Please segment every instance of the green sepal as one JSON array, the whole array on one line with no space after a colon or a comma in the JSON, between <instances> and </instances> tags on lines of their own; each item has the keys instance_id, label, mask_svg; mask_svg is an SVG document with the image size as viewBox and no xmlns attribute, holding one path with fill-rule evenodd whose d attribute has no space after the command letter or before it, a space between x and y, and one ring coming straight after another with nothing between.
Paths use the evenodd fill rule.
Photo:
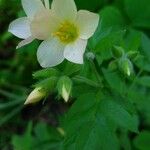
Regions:
<instances>
[{"instance_id":1,"label":"green sepal","mask_svg":"<svg viewBox=\"0 0 150 150\"><path fill-rule=\"evenodd\" d=\"M112 49L112 54L114 58L119 58L123 56L124 54L124 49L122 47L118 46L113 46Z\"/></svg>"}]
</instances>

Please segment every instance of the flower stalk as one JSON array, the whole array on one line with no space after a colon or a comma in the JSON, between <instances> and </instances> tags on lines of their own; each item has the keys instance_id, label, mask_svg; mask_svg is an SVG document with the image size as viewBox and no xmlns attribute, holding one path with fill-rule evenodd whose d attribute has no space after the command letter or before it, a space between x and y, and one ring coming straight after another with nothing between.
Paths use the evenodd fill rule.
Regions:
<instances>
[{"instance_id":1,"label":"flower stalk","mask_svg":"<svg viewBox=\"0 0 150 150\"><path fill-rule=\"evenodd\" d=\"M92 70L96 77L98 82L101 86L102 88L102 80L100 76L98 71L94 62L95 61L90 59L89 62L90 60L90 65Z\"/></svg>"},{"instance_id":2,"label":"flower stalk","mask_svg":"<svg viewBox=\"0 0 150 150\"><path fill-rule=\"evenodd\" d=\"M44 0L44 4L46 9L49 9L50 7L49 0Z\"/></svg>"}]
</instances>

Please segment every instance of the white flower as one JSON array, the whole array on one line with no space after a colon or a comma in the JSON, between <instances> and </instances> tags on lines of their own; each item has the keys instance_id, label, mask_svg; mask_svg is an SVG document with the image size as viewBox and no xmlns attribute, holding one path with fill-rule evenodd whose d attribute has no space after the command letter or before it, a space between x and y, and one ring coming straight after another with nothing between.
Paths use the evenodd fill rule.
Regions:
<instances>
[{"instance_id":1,"label":"white flower","mask_svg":"<svg viewBox=\"0 0 150 150\"><path fill-rule=\"evenodd\" d=\"M74 0L53 0L51 7L51 9L45 9L40 0L21 0L24 7L25 11L29 18L21 18L17 23L17 20L10 25L9 31L14 34L21 38L27 39L25 41L21 42L20 46L30 43L34 39L44 40L39 47L37 53L37 57L39 62L42 67L50 67L55 66L61 63L65 58L70 61L75 63L82 64L83 62L83 56L87 45L87 41L94 33L98 25L99 21L99 15L88 11L84 10L77 11L77 9Z\"/></svg>"},{"instance_id":2,"label":"white flower","mask_svg":"<svg viewBox=\"0 0 150 150\"><path fill-rule=\"evenodd\" d=\"M19 48L25 45L30 43L31 42L35 39L32 35L30 25L31 27L31 23L34 17L37 12L42 10L45 9L45 8L42 2L40 1L42 0L21 0L22 4L22 5L27 16L28 17L24 17L14 20L9 26L9 27L8 31L20 38L25 40L21 41L17 47L18 48Z\"/></svg>"}]
</instances>

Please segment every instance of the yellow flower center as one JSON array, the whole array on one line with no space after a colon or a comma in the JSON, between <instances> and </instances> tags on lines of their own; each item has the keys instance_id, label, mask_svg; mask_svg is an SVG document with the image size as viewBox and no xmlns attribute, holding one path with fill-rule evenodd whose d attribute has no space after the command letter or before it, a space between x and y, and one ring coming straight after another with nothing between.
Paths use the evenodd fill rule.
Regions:
<instances>
[{"instance_id":1,"label":"yellow flower center","mask_svg":"<svg viewBox=\"0 0 150 150\"><path fill-rule=\"evenodd\" d=\"M58 37L61 42L67 44L75 41L78 37L79 33L78 29L74 24L67 21L66 21L62 23L61 23L60 27L58 29L55 33L52 34L57 37Z\"/></svg>"}]
</instances>

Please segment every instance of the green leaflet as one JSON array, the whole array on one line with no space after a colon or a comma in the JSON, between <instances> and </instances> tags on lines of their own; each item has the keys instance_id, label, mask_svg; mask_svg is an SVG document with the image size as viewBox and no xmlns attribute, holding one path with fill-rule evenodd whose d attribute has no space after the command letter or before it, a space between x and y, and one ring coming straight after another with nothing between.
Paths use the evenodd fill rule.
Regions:
<instances>
[{"instance_id":1,"label":"green leaflet","mask_svg":"<svg viewBox=\"0 0 150 150\"><path fill-rule=\"evenodd\" d=\"M102 94L95 95L94 93L88 93L90 94L85 94L78 98L69 111L65 120L64 127L65 127L67 136L66 136L64 144L65 150L69 150L70 148L74 150L89 150L94 149L111 150L109 149L115 150L119 149L119 147L117 139L115 134L116 130L116 125L124 128L129 130L137 132L137 119L136 121L134 114L133 116L126 111L123 107L112 100L106 96Z\"/></svg>"},{"instance_id":2,"label":"green leaflet","mask_svg":"<svg viewBox=\"0 0 150 150\"><path fill-rule=\"evenodd\" d=\"M119 126L126 129L134 132L138 132L138 121L136 115L131 114L120 105L113 101L113 99L108 99L110 98L103 100L101 104L101 108L104 115L113 121Z\"/></svg>"},{"instance_id":3,"label":"green leaflet","mask_svg":"<svg viewBox=\"0 0 150 150\"><path fill-rule=\"evenodd\" d=\"M126 11L133 25L133 26L138 27L150 28L150 1L148 0L124 0L124 3Z\"/></svg>"},{"instance_id":4,"label":"green leaflet","mask_svg":"<svg viewBox=\"0 0 150 150\"><path fill-rule=\"evenodd\" d=\"M75 2L79 8L80 9L85 9L93 11L100 8L105 2L105 0L93 0L91 4L91 0L87 0L86 2L83 0L75 0Z\"/></svg>"},{"instance_id":5,"label":"green leaflet","mask_svg":"<svg viewBox=\"0 0 150 150\"><path fill-rule=\"evenodd\" d=\"M148 76L144 76L140 77L135 81L141 85L148 87L150 87L150 77Z\"/></svg>"},{"instance_id":6,"label":"green leaflet","mask_svg":"<svg viewBox=\"0 0 150 150\"><path fill-rule=\"evenodd\" d=\"M137 149L142 150L149 150L150 146L150 141L149 143L150 139L150 132L146 130L144 131L142 131L134 140L134 144Z\"/></svg>"},{"instance_id":7,"label":"green leaflet","mask_svg":"<svg viewBox=\"0 0 150 150\"><path fill-rule=\"evenodd\" d=\"M113 44L117 44L120 43L117 41L121 41L122 37L124 33L125 20L124 19L120 11L115 7L111 6L108 6L106 7L100 11L100 19L101 17L97 30L92 38L90 39L89 46L97 52L101 50L101 54L105 54L105 50L108 54L108 50L106 49L110 49L113 45Z\"/></svg>"},{"instance_id":8,"label":"green leaflet","mask_svg":"<svg viewBox=\"0 0 150 150\"><path fill-rule=\"evenodd\" d=\"M54 76L58 76L59 75L59 71L55 70L57 69L51 68L47 68L49 69L43 69L38 71L34 73L33 72L33 77L36 79L43 79L48 78Z\"/></svg>"},{"instance_id":9,"label":"green leaflet","mask_svg":"<svg viewBox=\"0 0 150 150\"><path fill-rule=\"evenodd\" d=\"M32 150L30 149L37 150L42 150L40 149L49 150L54 149L58 150L62 150L61 140L61 136L60 135L55 129L50 127L43 123L39 123L39 124L35 126L34 131L33 128L33 124L30 122L24 134L22 135L14 135L12 138L12 143L14 150ZM33 133L35 134L32 134Z\"/></svg>"}]
</instances>

